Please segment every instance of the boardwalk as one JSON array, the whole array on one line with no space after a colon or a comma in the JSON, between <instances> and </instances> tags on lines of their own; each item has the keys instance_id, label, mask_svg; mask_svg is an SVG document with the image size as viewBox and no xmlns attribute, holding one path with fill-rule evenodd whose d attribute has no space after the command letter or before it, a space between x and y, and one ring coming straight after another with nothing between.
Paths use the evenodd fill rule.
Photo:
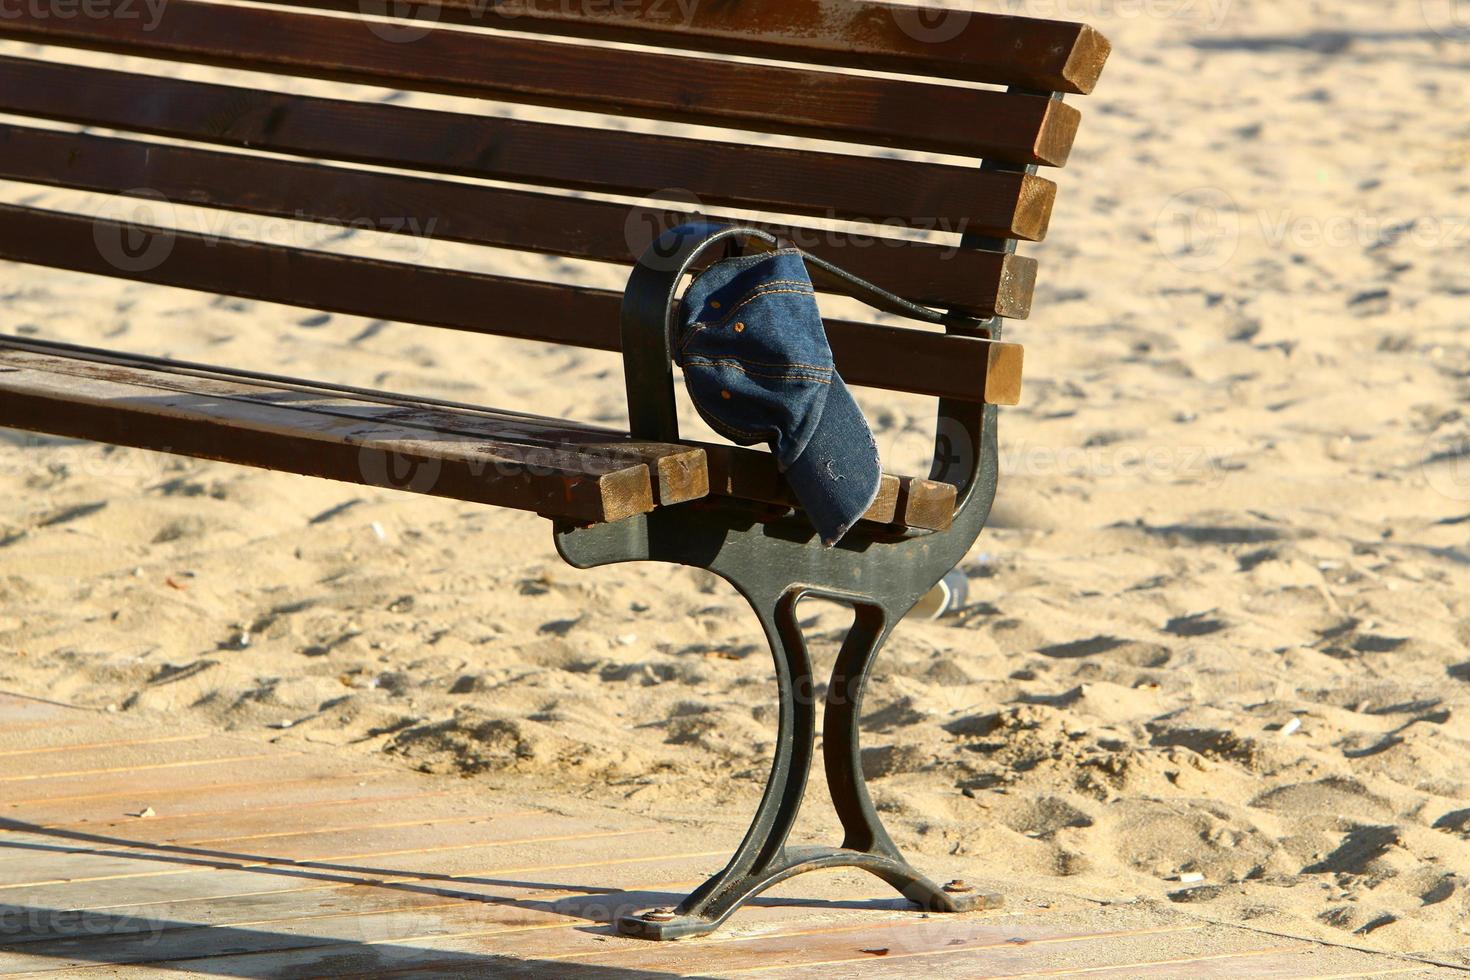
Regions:
<instances>
[{"instance_id":1,"label":"boardwalk","mask_svg":"<svg viewBox=\"0 0 1470 980\"><path fill-rule=\"evenodd\" d=\"M1464 977L1461 971L1202 922L1167 910L1063 901L1017 903L1012 910L959 917L921 917L860 875L809 877L753 907L715 938L662 946L618 937L606 925L620 911L667 903L717 867L734 842L651 826L632 818L599 822L489 802L470 785L327 754L304 752L202 732L162 730L110 715L0 694L0 975L74 977L517 977L624 980L677 977L874 978L1086 977L1107 980L1164 977L1213 978Z\"/></svg>"}]
</instances>

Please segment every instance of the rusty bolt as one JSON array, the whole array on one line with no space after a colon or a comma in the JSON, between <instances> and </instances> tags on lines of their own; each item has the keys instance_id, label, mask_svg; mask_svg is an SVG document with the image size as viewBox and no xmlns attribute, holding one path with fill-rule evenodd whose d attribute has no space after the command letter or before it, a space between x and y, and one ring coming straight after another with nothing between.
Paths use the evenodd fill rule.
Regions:
<instances>
[{"instance_id":1,"label":"rusty bolt","mask_svg":"<svg viewBox=\"0 0 1470 980\"><path fill-rule=\"evenodd\" d=\"M643 914L641 917L647 921L660 922L665 922L672 921L678 916L673 908L657 908Z\"/></svg>"},{"instance_id":2,"label":"rusty bolt","mask_svg":"<svg viewBox=\"0 0 1470 980\"><path fill-rule=\"evenodd\" d=\"M968 893L974 891L973 887L962 880L953 880L944 885L944 891L954 894L963 893Z\"/></svg>"}]
</instances>

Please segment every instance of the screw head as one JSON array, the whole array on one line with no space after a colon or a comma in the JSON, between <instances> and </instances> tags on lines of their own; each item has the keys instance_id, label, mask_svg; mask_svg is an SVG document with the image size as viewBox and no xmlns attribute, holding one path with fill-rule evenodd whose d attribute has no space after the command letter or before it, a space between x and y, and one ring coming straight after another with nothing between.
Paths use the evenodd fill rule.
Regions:
<instances>
[{"instance_id":1,"label":"screw head","mask_svg":"<svg viewBox=\"0 0 1470 980\"><path fill-rule=\"evenodd\" d=\"M962 880L952 880L944 885L944 891L951 893L966 893L974 891L974 888Z\"/></svg>"},{"instance_id":2,"label":"screw head","mask_svg":"<svg viewBox=\"0 0 1470 980\"><path fill-rule=\"evenodd\" d=\"M647 921L660 922L665 922L672 921L678 916L673 908L657 908L644 913L641 917Z\"/></svg>"}]
</instances>

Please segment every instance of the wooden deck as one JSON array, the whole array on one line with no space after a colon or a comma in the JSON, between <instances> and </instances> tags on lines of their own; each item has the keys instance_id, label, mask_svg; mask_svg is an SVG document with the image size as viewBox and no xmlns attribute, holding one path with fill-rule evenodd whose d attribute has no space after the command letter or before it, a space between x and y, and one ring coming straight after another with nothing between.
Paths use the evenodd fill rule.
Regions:
<instances>
[{"instance_id":1,"label":"wooden deck","mask_svg":"<svg viewBox=\"0 0 1470 980\"><path fill-rule=\"evenodd\" d=\"M672 977L873 978L1085 977L1112 980L1161 977L1228 978L1451 977L1460 971L1203 922L1168 910L1022 897L1006 912L932 918L909 911L864 876L834 874L805 877L746 911L717 937L663 946L619 937L607 925L621 911L668 903L719 866L734 840L703 838L624 817L602 821L492 804L474 786L340 757L199 732L162 730L116 716L0 694L0 974L9 976L148 977L361 977L404 976L634 980Z\"/></svg>"}]
</instances>

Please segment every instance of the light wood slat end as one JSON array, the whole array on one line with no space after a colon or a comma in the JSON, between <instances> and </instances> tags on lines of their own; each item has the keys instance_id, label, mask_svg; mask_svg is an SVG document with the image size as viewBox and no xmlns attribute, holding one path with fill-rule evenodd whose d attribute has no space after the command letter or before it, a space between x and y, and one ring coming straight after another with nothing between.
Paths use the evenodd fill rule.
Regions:
<instances>
[{"instance_id":1,"label":"light wood slat end","mask_svg":"<svg viewBox=\"0 0 1470 980\"><path fill-rule=\"evenodd\" d=\"M989 346L985 388L985 401L989 404L1004 406L1015 406L1020 404L1023 384L1024 348L1019 344L995 343Z\"/></svg>"}]
</instances>

